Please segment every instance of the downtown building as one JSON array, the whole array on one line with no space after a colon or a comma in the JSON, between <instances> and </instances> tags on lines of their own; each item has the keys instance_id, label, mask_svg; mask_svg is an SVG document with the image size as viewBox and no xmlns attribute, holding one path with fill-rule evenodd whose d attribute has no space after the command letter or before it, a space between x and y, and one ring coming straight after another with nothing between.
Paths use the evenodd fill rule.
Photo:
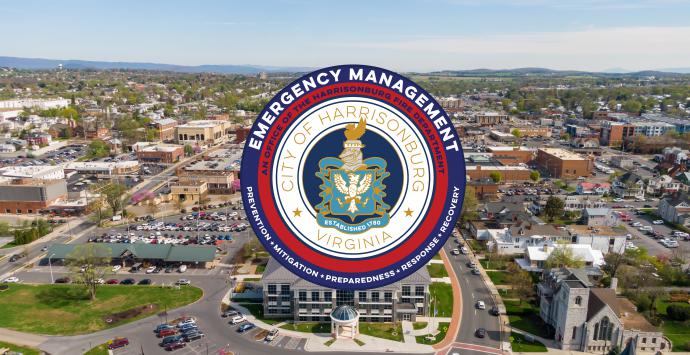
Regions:
<instances>
[{"instance_id":1,"label":"downtown building","mask_svg":"<svg viewBox=\"0 0 690 355\"><path fill-rule=\"evenodd\" d=\"M417 316L427 316L430 298L429 287L431 279L425 266L403 280L379 288L357 291L332 289L314 284L300 278L283 267L275 259L271 258L268 263L261 282L263 287L263 310L266 318L284 318L291 319L295 322L316 322L327 323L331 321L330 315L337 307L345 305L354 308L359 314L359 320L363 322L396 322L404 320L415 321Z\"/></svg>"}]
</instances>

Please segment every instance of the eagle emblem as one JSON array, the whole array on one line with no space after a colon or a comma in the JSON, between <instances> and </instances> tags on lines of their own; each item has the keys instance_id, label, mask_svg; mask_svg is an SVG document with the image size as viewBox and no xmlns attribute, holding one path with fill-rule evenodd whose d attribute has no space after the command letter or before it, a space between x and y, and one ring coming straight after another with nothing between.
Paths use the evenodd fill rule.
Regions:
<instances>
[{"instance_id":1,"label":"eagle emblem","mask_svg":"<svg viewBox=\"0 0 690 355\"><path fill-rule=\"evenodd\" d=\"M319 161L319 171L315 173L322 180L320 196L323 200L315 208L319 213L317 217L318 223L323 226L336 228L347 233L358 233L373 227L384 227L388 222L388 211L391 207L382 200L386 195L383 180L391 174L386 171L387 164L385 160L379 157L363 158L363 151L364 145L359 138L366 133L366 121L361 120L356 124L352 123L347 125L344 132L346 139L343 145L343 152L337 157L325 157Z\"/></svg>"}]
</instances>

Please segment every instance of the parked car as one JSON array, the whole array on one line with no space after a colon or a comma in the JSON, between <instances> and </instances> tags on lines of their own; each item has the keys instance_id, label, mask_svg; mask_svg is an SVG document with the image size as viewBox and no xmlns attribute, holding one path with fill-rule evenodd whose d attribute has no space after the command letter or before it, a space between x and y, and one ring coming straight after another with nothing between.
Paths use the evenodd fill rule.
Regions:
<instances>
[{"instance_id":1,"label":"parked car","mask_svg":"<svg viewBox=\"0 0 690 355\"><path fill-rule=\"evenodd\" d=\"M138 282L138 285L151 285L153 283L151 279L143 279Z\"/></svg>"},{"instance_id":2,"label":"parked car","mask_svg":"<svg viewBox=\"0 0 690 355\"><path fill-rule=\"evenodd\" d=\"M11 276L3 280L3 283L19 283L20 281L20 279L19 278L15 276Z\"/></svg>"},{"instance_id":3,"label":"parked car","mask_svg":"<svg viewBox=\"0 0 690 355\"><path fill-rule=\"evenodd\" d=\"M62 277L55 280L55 283L64 283L66 284L71 283L71 279L68 277Z\"/></svg>"},{"instance_id":4,"label":"parked car","mask_svg":"<svg viewBox=\"0 0 690 355\"><path fill-rule=\"evenodd\" d=\"M246 317L245 316L240 314L234 317L230 320L230 324L235 325L243 322L246 321Z\"/></svg>"},{"instance_id":5,"label":"parked car","mask_svg":"<svg viewBox=\"0 0 690 355\"><path fill-rule=\"evenodd\" d=\"M178 271L180 273L182 273L186 272L187 268L187 266L183 264L179 266Z\"/></svg>"},{"instance_id":6,"label":"parked car","mask_svg":"<svg viewBox=\"0 0 690 355\"><path fill-rule=\"evenodd\" d=\"M179 341L171 343L165 345L164 349L167 351L172 351L186 347L186 343L182 341Z\"/></svg>"},{"instance_id":7,"label":"parked car","mask_svg":"<svg viewBox=\"0 0 690 355\"><path fill-rule=\"evenodd\" d=\"M157 268L156 266L152 266L148 268L147 268L146 272L147 274L151 274L156 272Z\"/></svg>"},{"instance_id":8,"label":"parked car","mask_svg":"<svg viewBox=\"0 0 690 355\"><path fill-rule=\"evenodd\" d=\"M229 309L221 313L221 317L229 317L234 316L239 314L239 312L235 311L237 310Z\"/></svg>"},{"instance_id":9,"label":"parked car","mask_svg":"<svg viewBox=\"0 0 690 355\"><path fill-rule=\"evenodd\" d=\"M456 248L454 249L452 249L451 253L454 255L458 255L460 254L460 250Z\"/></svg>"},{"instance_id":10,"label":"parked car","mask_svg":"<svg viewBox=\"0 0 690 355\"><path fill-rule=\"evenodd\" d=\"M106 281L106 284L112 285L114 284L118 284L121 282L117 279L110 279Z\"/></svg>"},{"instance_id":11,"label":"parked car","mask_svg":"<svg viewBox=\"0 0 690 355\"><path fill-rule=\"evenodd\" d=\"M464 255L468 254L469 251L467 247L463 246L460 248L460 252Z\"/></svg>"},{"instance_id":12,"label":"parked car","mask_svg":"<svg viewBox=\"0 0 690 355\"><path fill-rule=\"evenodd\" d=\"M182 321L180 321L177 325L178 328L183 328L181 327L192 325L196 325L196 321L195 320L190 318L191 319L186 319Z\"/></svg>"},{"instance_id":13,"label":"parked car","mask_svg":"<svg viewBox=\"0 0 690 355\"><path fill-rule=\"evenodd\" d=\"M162 323L164 324L159 324L155 329L154 327L154 332L156 332L156 333L166 329L174 329L174 326L171 325L166 323Z\"/></svg>"},{"instance_id":14,"label":"parked car","mask_svg":"<svg viewBox=\"0 0 690 355\"><path fill-rule=\"evenodd\" d=\"M185 333L184 338L186 342L190 342L201 339L201 338L205 337L205 334L197 331L198 332L186 334Z\"/></svg>"},{"instance_id":15,"label":"parked car","mask_svg":"<svg viewBox=\"0 0 690 355\"><path fill-rule=\"evenodd\" d=\"M268 334L266 335L265 340L269 342L273 341L277 336L279 332L280 331L276 328L275 328L271 330L270 330Z\"/></svg>"},{"instance_id":16,"label":"parked car","mask_svg":"<svg viewBox=\"0 0 690 355\"><path fill-rule=\"evenodd\" d=\"M121 265L116 265L112 267L112 272L116 272L120 270L122 268Z\"/></svg>"},{"instance_id":17,"label":"parked car","mask_svg":"<svg viewBox=\"0 0 690 355\"><path fill-rule=\"evenodd\" d=\"M165 346L173 343L182 341L183 337L180 335L172 335L174 336L169 336L162 339L161 343L159 343L159 345L164 347Z\"/></svg>"},{"instance_id":18,"label":"parked car","mask_svg":"<svg viewBox=\"0 0 690 355\"><path fill-rule=\"evenodd\" d=\"M130 344L128 338L120 337L118 337L108 342L108 349L112 350L124 347Z\"/></svg>"},{"instance_id":19,"label":"parked car","mask_svg":"<svg viewBox=\"0 0 690 355\"><path fill-rule=\"evenodd\" d=\"M480 301L477 301L475 306L476 306L477 309L484 310L486 307L484 301L478 300Z\"/></svg>"},{"instance_id":20,"label":"parked car","mask_svg":"<svg viewBox=\"0 0 690 355\"><path fill-rule=\"evenodd\" d=\"M664 224L664 221L662 220L654 220L652 223L656 225L660 225Z\"/></svg>"},{"instance_id":21,"label":"parked car","mask_svg":"<svg viewBox=\"0 0 690 355\"><path fill-rule=\"evenodd\" d=\"M166 329L163 329L159 331L158 330L157 337L162 338L175 335L177 334L177 330L170 328Z\"/></svg>"},{"instance_id":22,"label":"parked car","mask_svg":"<svg viewBox=\"0 0 690 355\"><path fill-rule=\"evenodd\" d=\"M128 278L123 280L119 283L122 285L131 285L135 284L135 280L131 278Z\"/></svg>"},{"instance_id":23,"label":"parked car","mask_svg":"<svg viewBox=\"0 0 690 355\"><path fill-rule=\"evenodd\" d=\"M477 267L475 262L471 261L468 261L466 264L467 267L471 268L475 268Z\"/></svg>"},{"instance_id":24,"label":"parked car","mask_svg":"<svg viewBox=\"0 0 690 355\"><path fill-rule=\"evenodd\" d=\"M191 284L190 280L186 279L180 279L174 284L179 285L189 285Z\"/></svg>"},{"instance_id":25,"label":"parked car","mask_svg":"<svg viewBox=\"0 0 690 355\"><path fill-rule=\"evenodd\" d=\"M253 323L247 323L239 326L237 330L238 333L243 333L248 331L256 327Z\"/></svg>"}]
</instances>

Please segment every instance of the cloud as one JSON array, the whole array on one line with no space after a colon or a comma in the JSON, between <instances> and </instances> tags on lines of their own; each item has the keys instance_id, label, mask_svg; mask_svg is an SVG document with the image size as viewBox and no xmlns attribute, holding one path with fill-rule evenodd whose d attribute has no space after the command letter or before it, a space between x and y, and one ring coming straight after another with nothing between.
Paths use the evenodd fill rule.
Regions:
<instances>
[{"instance_id":1,"label":"cloud","mask_svg":"<svg viewBox=\"0 0 690 355\"><path fill-rule=\"evenodd\" d=\"M659 63L636 63L648 67L658 67L664 63L681 63L690 61L690 26L685 27L632 27L590 28L578 31L466 36L444 36L420 38L393 41L330 43L325 46L367 49L390 50L414 53L482 56L501 56L505 62L510 62L510 56L531 57L535 66L541 64L540 57L554 58L559 57L577 61L584 60L595 65L614 57L619 62L635 62L635 56L644 57L647 61L650 57L659 58Z\"/></svg>"}]
</instances>

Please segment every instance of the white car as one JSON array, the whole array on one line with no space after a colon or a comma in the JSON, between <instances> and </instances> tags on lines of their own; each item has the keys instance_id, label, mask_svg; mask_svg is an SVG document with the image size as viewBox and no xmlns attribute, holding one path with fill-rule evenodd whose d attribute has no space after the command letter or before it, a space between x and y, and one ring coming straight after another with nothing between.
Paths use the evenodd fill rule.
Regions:
<instances>
[{"instance_id":1,"label":"white car","mask_svg":"<svg viewBox=\"0 0 690 355\"><path fill-rule=\"evenodd\" d=\"M616 202L622 202L625 201L621 198L614 198L613 201Z\"/></svg>"},{"instance_id":2,"label":"white car","mask_svg":"<svg viewBox=\"0 0 690 355\"><path fill-rule=\"evenodd\" d=\"M192 283L187 279L179 279L176 283L176 285L189 285Z\"/></svg>"},{"instance_id":3,"label":"white car","mask_svg":"<svg viewBox=\"0 0 690 355\"><path fill-rule=\"evenodd\" d=\"M456 249L452 249L451 253L454 255L459 255L460 253L459 249L455 248Z\"/></svg>"},{"instance_id":4,"label":"white car","mask_svg":"<svg viewBox=\"0 0 690 355\"><path fill-rule=\"evenodd\" d=\"M240 315L233 317L229 323L233 325L241 323L247 320L245 316L243 315Z\"/></svg>"},{"instance_id":5,"label":"white car","mask_svg":"<svg viewBox=\"0 0 690 355\"><path fill-rule=\"evenodd\" d=\"M486 307L484 301L479 300L479 301L476 302L476 308L482 310L484 310Z\"/></svg>"},{"instance_id":6,"label":"white car","mask_svg":"<svg viewBox=\"0 0 690 355\"><path fill-rule=\"evenodd\" d=\"M642 223L638 222L635 222L631 225L634 227L641 227L643 226Z\"/></svg>"},{"instance_id":7,"label":"white car","mask_svg":"<svg viewBox=\"0 0 690 355\"><path fill-rule=\"evenodd\" d=\"M4 283L19 283L20 281L18 277L12 276L13 277L9 277L3 280Z\"/></svg>"},{"instance_id":8,"label":"white car","mask_svg":"<svg viewBox=\"0 0 690 355\"><path fill-rule=\"evenodd\" d=\"M97 284L105 284L105 280L101 278L99 278L94 282Z\"/></svg>"},{"instance_id":9,"label":"white car","mask_svg":"<svg viewBox=\"0 0 690 355\"><path fill-rule=\"evenodd\" d=\"M152 266L148 268L147 267L146 273L149 274L155 273L157 269L156 266Z\"/></svg>"},{"instance_id":10,"label":"white car","mask_svg":"<svg viewBox=\"0 0 690 355\"><path fill-rule=\"evenodd\" d=\"M114 267L113 265L112 272L116 272L120 270L122 268L121 265L115 265Z\"/></svg>"},{"instance_id":11,"label":"white car","mask_svg":"<svg viewBox=\"0 0 690 355\"><path fill-rule=\"evenodd\" d=\"M660 225L664 224L664 221L662 220L654 220L652 223L656 225Z\"/></svg>"},{"instance_id":12,"label":"white car","mask_svg":"<svg viewBox=\"0 0 690 355\"><path fill-rule=\"evenodd\" d=\"M468 254L469 250L464 246L460 248L461 253L464 255Z\"/></svg>"},{"instance_id":13,"label":"white car","mask_svg":"<svg viewBox=\"0 0 690 355\"><path fill-rule=\"evenodd\" d=\"M275 328L274 328L266 335L265 340L268 342L270 342L274 340L277 336L279 332L279 330Z\"/></svg>"}]
</instances>

